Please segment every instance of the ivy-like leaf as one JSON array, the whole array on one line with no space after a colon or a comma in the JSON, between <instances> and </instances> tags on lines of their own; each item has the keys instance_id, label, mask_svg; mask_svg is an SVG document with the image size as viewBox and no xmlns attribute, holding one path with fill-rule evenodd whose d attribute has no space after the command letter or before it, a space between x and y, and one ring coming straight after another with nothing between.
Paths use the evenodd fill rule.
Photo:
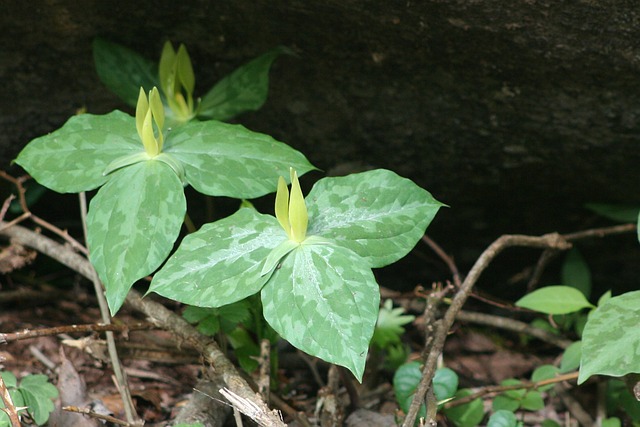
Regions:
<instances>
[{"instance_id":1,"label":"ivy-like leaf","mask_svg":"<svg viewBox=\"0 0 640 427\"><path fill-rule=\"evenodd\" d=\"M185 237L177 251L169 259L164 267L153 278L149 291L157 293L173 300L200 307L218 307L235 302L258 292L270 276L261 276L262 265L271 250L286 238L276 219L271 216L261 214L252 209L243 208L229 217L204 226L199 230Z\"/></svg>"},{"instance_id":2,"label":"ivy-like leaf","mask_svg":"<svg viewBox=\"0 0 640 427\"><path fill-rule=\"evenodd\" d=\"M309 211L309 235L315 234L330 239L362 256L370 267L377 268L390 264L404 257L415 245L423 235L427 227L439 209L443 204L435 200L430 193L409 180L383 168L343 177L324 178L317 182L306 198Z\"/></svg>"},{"instance_id":3,"label":"ivy-like leaf","mask_svg":"<svg viewBox=\"0 0 640 427\"><path fill-rule=\"evenodd\" d=\"M279 176L289 176L289 168L293 167L301 174L315 169L301 153L267 135L251 131L240 125L233 125L211 120L203 122L191 122L172 131L166 141L164 151L183 163L187 182L201 193L216 196L227 196L237 198L255 198L274 191Z\"/></svg>"},{"instance_id":4,"label":"ivy-like leaf","mask_svg":"<svg viewBox=\"0 0 640 427\"><path fill-rule=\"evenodd\" d=\"M640 329L637 321L640 315L640 291L633 291L610 299L597 308L591 315L583 331L581 363L578 384L584 383L590 376L598 374L619 377L631 373L640 373L640 358L638 358L638 348L640 348Z\"/></svg>"},{"instance_id":5,"label":"ivy-like leaf","mask_svg":"<svg viewBox=\"0 0 640 427\"><path fill-rule=\"evenodd\" d=\"M135 126L135 120L130 116L118 110L105 115L95 115L85 114L72 117L59 129L47 135L34 139L21 151L15 161L42 185L61 193L72 193L94 189L104 184L107 179L104 173L108 166L117 159L143 151Z\"/></svg>"},{"instance_id":6,"label":"ivy-like leaf","mask_svg":"<svg viewBox=\"0 0 640 427\"><path fill-rule=\"evenodd\" d=\"M134 51L118 44L98 38L93 41L93 53L95 65L99 78L108 88L122 99L128 105L135 107L137 102L140 87L143 87L146 93L154 87L160 87L158 76L158 67L154 62L143 57Z\"/></svg>"},{"instance_id":7,"label":"ivy-like leaf","mask_svg":"<svg viewBox=\"0 0 640 427\"><path fill-rule=\"evenodd\" d=\"M256 58L232 72L221 80L202 97L198 117L202 119L213 119L223 121L228 120L243 112L259 110L265 102L268 94L268 76L270 67L276 58L282 54L291 54L290 49L283 47L278 47Z\"/></svg>"},{"instance_id":8,"label":"ivy-like leaf","mask_svg":"<svg viewBox=\"0 0 640 427\"><path fill-rule=\"evenodd\" d=\"M575 288L564 286L548 286L536 290L526 295L517 301L514 305L547 314L565 314L575 312L585 308L593 308L594 306L587 301L583 293Z\"/></svg>"},{"instance_id":9,"label":"ivy-like leaf","mask_svg":"<svg viewBox=\"0 0 640 427\"><path fill-rule=\"evenodd\" d=\"M139 279L153 272L168 256L179 233L186 210L186 201L182 184L175 172L164 162L149 160L114 172L109 180L98 192L91 202L87 219L88 239L91 260L105 286L107 298L111 312L115 314L123 303L130 288Z\"/></svg>"},{"instance_id":10,"label":"ivy-like leaf","mask_svg":"<svg viewBox=\"0 0 640 427\"><path fill-rule=\"evenodd\" d=\"M378 313L379 290L371 269L359 256L345 248L326 244L307 244L303 243L284 258L261 292L264 317L275 330L297 348L331 363L347 367L361 381L364 370L369 342L372 336Z\"/></svg>"}]
</instances>

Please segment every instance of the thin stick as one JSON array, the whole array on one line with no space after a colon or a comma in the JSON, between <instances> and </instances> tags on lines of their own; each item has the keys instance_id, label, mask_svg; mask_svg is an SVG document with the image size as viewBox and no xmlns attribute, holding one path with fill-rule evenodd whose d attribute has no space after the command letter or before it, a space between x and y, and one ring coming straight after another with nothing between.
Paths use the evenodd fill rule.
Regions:
<instances>
[{"instance_id":1,"label":"thin stick","mask_svg":"<svg viewBox=\"0 0 640 427\"><path fill-rule=\"evenodd\" d=\"M426 235L422 236L422 241L426 243L445 263L448 267L452 275L453 280L456 287L459 288L461 285L461 277L459 271L455 262L451 256L447 255L445 251L434 241Z\"/></svg>"},{"instance_id":2,"label":"thin stick","mask_svg":"<svg viewBox=\"0 0 640 427\"><path fill-rule=\"evenodd\" d=\"M21 340L45 336L50 336L62 334L68 334L76 332L93 332L116 331L122 331L126 332L134 330L139 330L152 329L154 326L148 323L136 323L132 325L121 325L98 323L95 324L71 325L37 329L10 333L0 333L0 343L4 343Z\"/></svg>"},{"instance_id":3,"label":"thin stick","mask_svg":"<svg viewBox=\"0 0 640 427\"><path fill-rule=\"evenodd\" d=\"M0 377L0 396L4 405L2 409L8 416L10 420L12 427L21 427L20 419L18 414L17 409L13 403L12 399L8 390L1 376Z\"/></svg>"},{"instance_id":4,"label":"thin stick","mask_svg":"<svg viewBox=\"0 0 640 427\"><path fill-rule=\"evenodd\" d=\"M481 313L465 311L461 311L457 314L457 319L463 321L485 325L529 335L554 345L560 348L565 349L572 344L572 341L553 334L543 329L534 327L524 322L509 318Z\"/></svg>"},{"instance_id":5,"label":"thin stick","mask_svg":"<svg viewBox=\"0 0 640 427\"><path fill-rule=\"evenodd\" d=\"M525 390L536 389L547 385L554 384L566 381L574 380L578 378L579 373L578 371L535 382L523 382L519 384L510 385L492 386L483 387L483 388L476 392L458 399L444 403L445 408L449 408L459 406L470 402L478 398L490 395L494 395L513 390Z\"/></svg>"},{"instance_id":6,"label":"thin stick","mask_svg":"<svg viewBox=\"0 0 640 427\"><path fill-rule=\"evenodd\" d=\"M496 256L507 247L516 246L521 246L543 248L556 248L562 250L570 249L571 245L557 233L537 237L518 235L506 235L502 236L492 243L480 256L463 282L459 290L454 297L437 330L426 361L422 371L422 377L402 426L410 427L414 425L419 409L429 388L435 372L438 359L442 351L448 332L452 326L458 313L471 293L472 289L482 273Z\"/></svg>"},{"instance_id":7,"label":"thin stick","mask_svg":"<svg viewBox=\"0 0 640 427\"><path fill-rule=\"evenodd\" d=\"M270 396L271 360L270 356L271 350L270 340L266 339L262 339L260 345L260 357L259 361L260 369L260 373L258 383L258 390L264 401L267 402L270 400Z\"/></svg>"},{"instance_id":8,"label":"thin stick","mask_svg":"<svg viewBox=\"0 0 640 427\"><path fill-rule=\"evenodd\" d=\"M61 408L65 411L77 413L89 416L89 417L106 421L114 424L129 427L131 427L135 425L111 416L97 413L87 408L81 408L74 406L65 406Z\"/></svg>"},{"instance_id":9,"label":"thin stick","mask_svg":"<svg viewBox=\"0 0 640 427\"><path fill-rule=\"evenodd\" d=\"M115 339L113 332L106 330L105 334L109 356L112 363L112 368L114 372L118 389L121 395L126 418L129 423L142 425L142 421L137 416L129 387L126 373L121 365L116 346ZM103 324L110 325L111 321L108 304L105 297L102 284L93 266L89 264L92 272L91 278L97 298ZM85 242L87 239L88 234L87 227L87 204L85 192L80 192L79 195L81 217Z\"/></svg>"}]
</instances>

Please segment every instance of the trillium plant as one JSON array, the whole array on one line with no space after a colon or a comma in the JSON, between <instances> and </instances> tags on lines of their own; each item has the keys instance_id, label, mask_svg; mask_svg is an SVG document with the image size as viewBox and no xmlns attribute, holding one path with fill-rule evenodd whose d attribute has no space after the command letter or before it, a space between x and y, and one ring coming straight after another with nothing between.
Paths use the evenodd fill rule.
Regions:
<instances>
[{"instance_id":1,"label":"trillium plant","mask_svg":"<svg viewBox=\"0 0 640 427\"><path fill-rule=\"evenodd\" d=\"M332 363L347 367L361 381L369 343L373 334L379 307L379 289L371 269L385 266L402 258L414 247L441 206L429 193L412 182L386 170L375 170L343 177L324 178L317 182L307 197L308 207L303 197L296 172L292 170L290 176L292 184L290 193L283 177L279 178L275 207L276 217L262 214L251 208L243 208L229 217L204 226L198 231L186 237L176 252L153 278L149 291L194 306L221 307L260 292L265 320L284 338L301 350Z\"/></svg>"},{"instance_id":2,"label":"trillium plant","mask_svg":"<svg viewBox=\"0 0 640 427\"><path fill-rule=\"evenodd\" d=\"M197 307L222 307L259 293L264 318L278 334L306 353L349 368L360 381L379 310L379 290L372 270L396 262L412 249L442 205L418 185L387 170L375 170L349 176L319 179L305 200L297 176L314 169L304 155L269 136L220 121L261 106L266 97L268 70L275 58L287 50L279 48L260 56L221 80L200 99L194 97L195 77L185 46L174 49L170 43L165 44L158 66L124 47L96 39L93 50L99 76L112 90L135 109L135 118L118 110L105 115L84 114L72 117L59 130L31 141L15 159L38 183L59 193L73 193L98 189L90 204L86 220L89 257L104 285L111 314L118 312L134 282L155 272L149 291ZM249 199L276 191L275 217L245 206L231 216L206 225L185 238L172 256L187 209L184 187L188 185L205 195Z\"/></svg>"},{"instance_id":3,"label":"trillium plant","mask_svg":"<svg viewBox=\"0 0 640 427\"><path fill-rule=\"evenodd\" d=\"M162 101L167 108L167 118L171 126L195 119L202 120L212 119L226 121L244 112L258 110L265 102L268 92L268 75L271 65L280 55L293 53L283 46L275 48L250 61L223 78L205 93L200 100L194 97L196 81L191 59L185 46L181 44L176 51L169 41L165 42L158 64L123 46L98 38L93 43L94 60L98 76L105 85L131 107L135 107L140 86L147 92L154 87L160 88Z\"/></svg>"},{"instance_id":4,"label":"trillium plant","mask_svg":"<svg viewBox=\"0 0 640 427\"><path fill-rule=\"evenodd\" d=\"M85 114L73 117L59 130L34 140L23 149L16 161L42 185L60 193L73 193L101 188L91 201L87 219L87 239L91 260L105 286L107 299L112 313L117 312L131 287L137 280L154 272L168 256L179 234L186 211L186 201L183 188L187 183L205 195L241 198L254 198L274 191L276 179L292 165L304 172L314 169L302 154L266 135L250 131L239 125L232 125L213 120L189 122L170 130L164 127L164 110L158 90L153 88L148 96L140 89L135 118L119 111L100 116Z\"/></svg>"}]
</instances>

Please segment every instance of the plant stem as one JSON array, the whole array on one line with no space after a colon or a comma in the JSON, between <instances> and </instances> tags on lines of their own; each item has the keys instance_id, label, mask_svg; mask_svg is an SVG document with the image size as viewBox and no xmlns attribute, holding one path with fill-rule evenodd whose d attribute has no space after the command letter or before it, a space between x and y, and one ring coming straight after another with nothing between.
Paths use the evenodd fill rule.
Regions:
<instances>
[{"instance_id":1,"label":"plant stem","mask_svg":"<svg viewBox=\"0 0 640 427\"><path fill-rule=\"evenodd\" d=\"M126 418L128 423L133 424L138 424L139 419L136 413L134 404L131 395L126 374L120 363L113 332L107 330L105 333L108 351L119 391L122 399ZM103 287L93 266L89 263L91 271L90 279L93 283L103 323L107 325L111 325L111 319L107 302L103 291ZM86 195L84 191L79 194L81 217L85 241L87 240L87 225L86 221L87 215L87 210Z\"/></svg>"}]
</instances>

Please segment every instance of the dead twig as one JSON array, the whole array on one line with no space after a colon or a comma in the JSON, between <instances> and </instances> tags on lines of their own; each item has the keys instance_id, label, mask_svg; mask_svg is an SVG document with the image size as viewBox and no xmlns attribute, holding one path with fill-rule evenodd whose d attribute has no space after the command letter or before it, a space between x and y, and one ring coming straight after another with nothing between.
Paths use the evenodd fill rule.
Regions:
<instances>
[{"instance_id":1,"label":"dead twig","mask_svg":"<svg viewBox=\"0 0 640 427\"><path fill-rule=\"evenodd\" d=\"M510 385L488 386L482 388L476 392L455 400L445 403L443 407L448 408L459 406L470 402L478 398L487 396L491 396L513 390L527 390L536 389L551 384L555 384L566 381L575 380L578 378L579 372L573 372L566 374L560 375L553 378L543 380L535 382L523 382L519 384Z\"/></svg>"},{"instance_id":2,"label":"dead twig","mask_svg":"<svg viewBox=\"0 0 640 427\"><path fill-rule=\"evenodd\" d=\"M18 410L15 406L11 397L8 389L1 375L0 378L0 396L4 405L2 409L8 416L10 420L12 427L21 427L20 418L18 414Z\"/></svg>"},{"instance_id":3,"label":"dead twig","mask_svg":"<svg viewBox=\"0 0 640 427\"><path fill-rule=\"evenodd\" d=\"M497 255L507 247L520 246L540 248L555 248L561 250L569 249L572 245L556 233L536 237L520 235L506 235L502 236L492 243L480 256L459 288L435 333L435 337L430 345L429 353L422 371L422 377L415 394L406 417L402 425L404 427L413 427L419 409L431 384L436 368L438 359L442 351L448 332L455 321L457 315L471 293L472 289L482 273Z\"/></svg>"},{"instance_id":4,"label":"dead twig","mask_svg":"<svg viewBox=\"0 0 640 427\"><path fill-rule=\"evenodd\" d=\"M509 318L481 313L465 311L460 311L457 316L457 320L490 326L500 329L503 329L526 334L554 345L560 348L565 349L572 344L572 341L542 329L534 327L524 322Z\"/></svg>"},{"instance_id":5,"label":"dead twig","mask_svg":"<svg viewBox=\"0 0 640 427\"><path fill-rule=\"evenodd\" d=\"M62 230L54 225L40 218L31 212L27 205L25 196L26 190L22 184L29 178L27 175L17 178L13 177L4 171L0 170L0 177L10 182L15 185L18 192L18 198L20 206L23 211L23 214L13 220L2 225L1 229L7 228L27 219L31 219L35 223L59 236L68 243L76 250L84 255L88 255L88 250L84 245L80 244L77 240L70 236L66 230Z\"/></svg>"},{"instance_id":6,"label":"dead twig","mask_svg":"<svg viewBox=\"0 0 640 427\"><path fill-rule=\"evenodd\" d=\"M89 332L98 332L111 331L126 332L134 330L145 330L154 328L154 326L148 323L136 323L132 325L120 325L96 323L98 324L69 325L31 330L26 330L18 332L8 333L0 333L0 343L7 343L9 342L45 336L50 336L62 334L67 334L80 332L84 333Z\"/></svg>"},{"instance_id":7,"label":"dead twig","mask_svg":"<svg viewBox=\"0 0 640 427\"><path fill-rule=\"evenodd\" d=\"M138 424L133 424L108 415L96 413L88 408L81 408L74 406L65 406L61 408L65 411L82 414L86 415L92 418L101 420L109 422L118 425L128 427L133 427Z\"/></svg>"}]
</instances>

